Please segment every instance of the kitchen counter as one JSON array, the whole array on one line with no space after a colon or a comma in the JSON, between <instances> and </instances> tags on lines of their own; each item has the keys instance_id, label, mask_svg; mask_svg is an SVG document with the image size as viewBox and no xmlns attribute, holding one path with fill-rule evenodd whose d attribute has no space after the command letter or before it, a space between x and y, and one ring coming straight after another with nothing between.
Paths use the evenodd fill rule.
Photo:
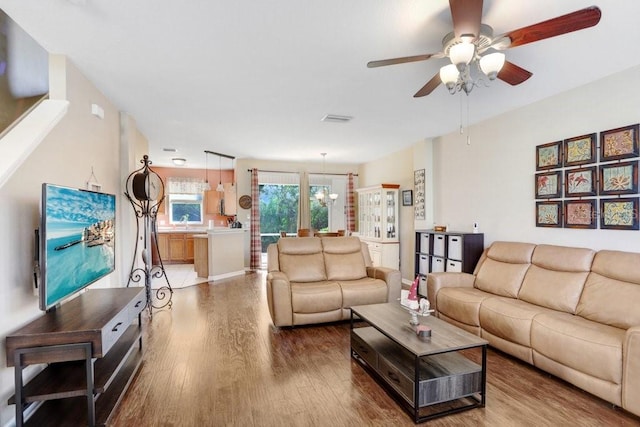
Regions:
<instances>
[{"instance_id":1,"label":"kitchen counter","mask_svg":"<svg viewBox=\"0 0 640 427\"><path fill-rule=\"evenodd\" d=\"M159 235L160 234L177 233L187 233L196 234L207 233L207 227L190 227L186 228L182 227L158 227L157 231Z\"/></svg>"},{"instance_id":2,"label":"kitchen counter","mask_svg":"<svg viewBox=\"0 0 640 427\"><path fill-rule=\"evenodd\" d=\"M225 278L243 274L245 273L244 257L245 236L249 229L220 227L206 230L206 234L194 234L195 244L194 267L199 277L205 277L210 281L219 280Z\"/></svg>"}]
</instances>

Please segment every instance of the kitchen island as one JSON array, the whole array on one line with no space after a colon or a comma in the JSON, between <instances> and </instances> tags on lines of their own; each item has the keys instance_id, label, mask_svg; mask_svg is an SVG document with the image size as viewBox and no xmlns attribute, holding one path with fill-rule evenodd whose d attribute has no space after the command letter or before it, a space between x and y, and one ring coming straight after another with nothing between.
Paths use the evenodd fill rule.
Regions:
<instances>
[{"instance_id":1,"label":"kitchen island","mask_svg":"<svg viewBox=\"0 0 640 427\"><path fill-rule=\"evenodd\" d=\"M210 281L218 280L229 277L244 274L245 270L244 259L244 252L245 234L248 233L248 229L215 227L206 231L206 235L202 234L196 235L195 256L195 264L196 271L199 277L206 277ZM206 239L206 244L201 240ZM203 265L206 259L206 267Z\"/></svg>"}]
</instances>

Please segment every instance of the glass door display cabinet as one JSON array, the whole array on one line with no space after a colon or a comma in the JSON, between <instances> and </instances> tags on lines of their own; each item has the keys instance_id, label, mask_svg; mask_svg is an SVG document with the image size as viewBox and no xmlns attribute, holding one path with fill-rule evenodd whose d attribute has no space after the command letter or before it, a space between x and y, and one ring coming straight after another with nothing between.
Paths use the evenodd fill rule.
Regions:
<instances>
[{"instance_id":1,"label":"glass door display cabinet","mask_svg":"<svg viewBox=\"0 0 640 427\"><path fill-rule=\"evenodd\" d=\"M382 266L397 269L399 268L399 224L398 220L399 184L381 184L357 189L358 197L358 234L361 240L367 243L374 266Z\"/></svg>"}]
</instances>

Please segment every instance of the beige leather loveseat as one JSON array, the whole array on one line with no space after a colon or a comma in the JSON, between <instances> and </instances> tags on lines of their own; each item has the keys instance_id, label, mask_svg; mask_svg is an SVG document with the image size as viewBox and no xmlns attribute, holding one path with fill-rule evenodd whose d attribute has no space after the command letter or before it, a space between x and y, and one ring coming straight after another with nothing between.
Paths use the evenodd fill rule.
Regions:
<instances>
[{"instance_id":1,"label":"beige leather loveseat","mask_svg":"<svg viewBox=\"0 0 640 427\"><path fill-rule=\"evenodd\" d=\"M538 367L635 414L640 416L640 254L605 250L597 252L590 249L508 242L495 242L483 253L473 274L459 273L430 273L427 281L428 297L438 317L485 338L492 346Z\"/></svg>"},{"instance_id":2,"label":"beige leather loveseat","mask_svg":"<svg viewBox=\"0 0 640 427\"><path fill-rule=\"evenodd\" d=\"M277 243L269 245L267 253L268 260L267 297L269 309L273 323L277 326L289 326L347 320L350 316L349 306L387 302L400 298L401 276L399 271L381 267L373 268L367 246L356 237L295 237L293 238L281 238Z\"/></svg>"}]
</instances>

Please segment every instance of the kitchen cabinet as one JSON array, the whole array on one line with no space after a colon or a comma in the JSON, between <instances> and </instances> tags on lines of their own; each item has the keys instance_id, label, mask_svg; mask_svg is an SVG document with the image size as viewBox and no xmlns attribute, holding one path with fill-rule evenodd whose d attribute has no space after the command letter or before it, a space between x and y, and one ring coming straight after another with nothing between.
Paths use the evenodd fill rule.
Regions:
<instances>
[{"instance_id":1,"label":"kitchen cabinet","mask_svg":"<svg viewBox=\"0 0 640 427\"><path fill-rule=\"evenodd\" d=\"M231 216L236 215L237 211L236 190L236 186L231 183L223 183L224 192L218 192L215 188L205 192L205 213L211 215L218 215ZM221 211L221 201L224 200L224 204L223 211Z\"/></svg>"},{"instance_id":2,"label":"kitchen cabinet","mask_svg":"<svg viewBox=\"0 0 640 427\"><path fill-rule=\"evenodd\" d=\"M171 232L167 233L157 233L158 250L164 264L193 263L194 261L194 238L192 233L184 232Z\"/></svg>"}]
</instances>

